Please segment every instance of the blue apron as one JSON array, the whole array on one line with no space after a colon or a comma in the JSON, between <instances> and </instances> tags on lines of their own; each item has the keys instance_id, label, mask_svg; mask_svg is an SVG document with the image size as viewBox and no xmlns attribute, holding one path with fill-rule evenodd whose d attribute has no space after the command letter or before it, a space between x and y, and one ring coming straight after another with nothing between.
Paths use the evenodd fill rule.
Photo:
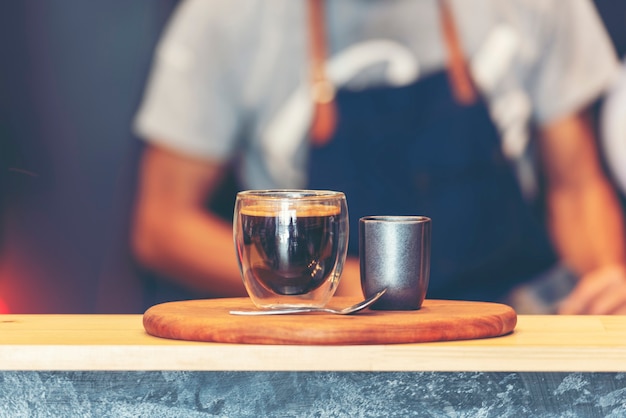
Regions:
<instances>
[{"instance_id":1,"label":"blue apron","mask_svg":"<svg viewBox=\"0 0 626 418\"><path fill-rule=\"evenodd\" d=\"M338 120L333 136L324 146L311 146L309 165L309 188L342 190L347 196L350 220L350 237L349 254L358 255L358 218L370 215L423 215L431 217L433 222L431 272L428 297L493 301L500 300L514 285L547 269L554 264L556 258L544 227L524 199L510 163L503 155L498 132L490 117L485 101L481 98L470 105L461 105L455 101L446 72L442 71L406 86L377 88L361 91L338 90L335 98Z\"/></svg>"}]
</instances>

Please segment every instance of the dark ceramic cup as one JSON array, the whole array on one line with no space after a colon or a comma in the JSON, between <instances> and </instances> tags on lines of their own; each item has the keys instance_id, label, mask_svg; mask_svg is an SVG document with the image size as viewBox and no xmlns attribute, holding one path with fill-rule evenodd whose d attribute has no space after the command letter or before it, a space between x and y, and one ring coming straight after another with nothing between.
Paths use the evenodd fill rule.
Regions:
<instances>
[{"instance_id":1,"label":"dark ceramic cup","mask_svg":"<svg viewBox=\"0 0 626 418\"><path fill-rule=\"evenodd\" d=\"M428 287L430 268L431 230L431 219L423 216L369 216L359 219L359 244L361 285L364 295L367 297L385 288L387 292L370 308L376 310L419 310L425 298Z\"/></svg>"}]
</instances>

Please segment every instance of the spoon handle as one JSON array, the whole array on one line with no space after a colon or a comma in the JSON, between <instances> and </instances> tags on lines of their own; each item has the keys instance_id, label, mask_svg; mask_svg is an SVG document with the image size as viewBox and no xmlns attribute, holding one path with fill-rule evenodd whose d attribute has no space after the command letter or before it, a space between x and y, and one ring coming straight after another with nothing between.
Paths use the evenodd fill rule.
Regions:
<instances>
[{"instance_id":1,"label":"spoon handle","mask_svg":"<svg viewBox=\"0 0 626 418\"><path fill-rule=\"evenodd\" d=\"M234 310L229 312L230 314L237 315L253 316L270 315L293 314L312 312L322 312L326 310L322 308L293 308L291 309L285 309L251 310L244 310L246 311Z\"/></svg>"}]
</instances>

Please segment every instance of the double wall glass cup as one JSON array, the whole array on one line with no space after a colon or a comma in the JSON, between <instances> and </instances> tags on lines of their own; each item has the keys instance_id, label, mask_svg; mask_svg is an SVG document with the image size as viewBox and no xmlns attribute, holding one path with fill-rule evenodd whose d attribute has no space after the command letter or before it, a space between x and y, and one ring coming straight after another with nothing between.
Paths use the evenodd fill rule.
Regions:
<instances>
[{"instance_id":1,"label":"double wall glass cup","mask_svg":"<svg viewBox=\"0 0 626 418\"><path fill-rule=\"evenodd\" d=\"M341 192L316 190L250 190L238 193L235 206L233 227L235 244L240 270L246 290L257 307L267 309L294 307L324 307L336 291L346 257L348 241L348 213L345 195Z\"/></svg>"}]
</instances>

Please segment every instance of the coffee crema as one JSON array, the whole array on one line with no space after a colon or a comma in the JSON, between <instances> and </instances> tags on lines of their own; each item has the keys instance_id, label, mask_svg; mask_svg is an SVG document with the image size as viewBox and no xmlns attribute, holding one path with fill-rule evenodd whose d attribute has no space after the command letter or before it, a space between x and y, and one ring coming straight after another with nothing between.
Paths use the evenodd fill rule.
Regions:
<instances>
[{"instance_id":1,"label":"coffee crema","mask_svg":"<svg viewBox=\"0 0 626 418\"><path fill-rule=\"evenodd\" d=\"M340 213L340 208L336 206L332 205L314 204L294 206L293 208L287 211L280 207L275 205L264 205L258 204L256 205L250 205L241 209L240 213L244 215L264 217L271 217L284 216L285 212L292 213L297 213L298 217L312 217L339 215Z\"/></svg>"}]
</instances>

